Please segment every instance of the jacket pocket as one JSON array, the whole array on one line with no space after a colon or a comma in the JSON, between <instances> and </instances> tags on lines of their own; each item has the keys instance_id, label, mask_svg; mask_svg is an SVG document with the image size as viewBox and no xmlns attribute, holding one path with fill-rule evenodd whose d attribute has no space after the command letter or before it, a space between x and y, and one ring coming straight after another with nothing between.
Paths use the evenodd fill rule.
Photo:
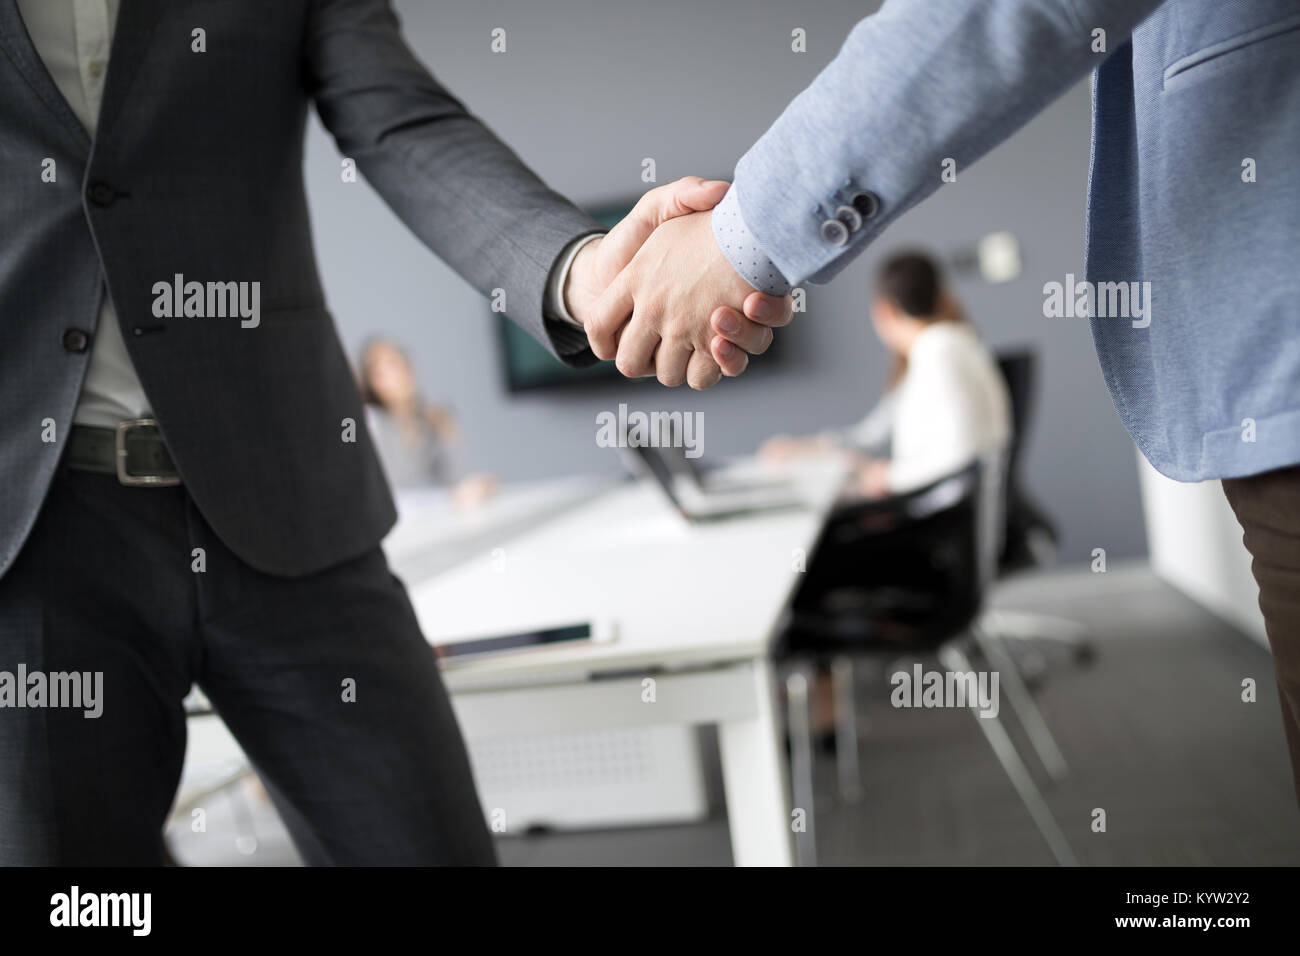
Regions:
<instances>
[{"instance_id":1,"label":"jacket pocket","mask_svg":"<svg viewBox=\"0 0 1300 956\"><path fill-rule=\"evenodd\" d=\"M1240 60L1245 52L1277 38L1300 31L1300 13L1210 45L1178 59L1165 68L1163 75L1163 89L1167 90L1192 81L1203 71Z\"/></svg>"}]
</instances>

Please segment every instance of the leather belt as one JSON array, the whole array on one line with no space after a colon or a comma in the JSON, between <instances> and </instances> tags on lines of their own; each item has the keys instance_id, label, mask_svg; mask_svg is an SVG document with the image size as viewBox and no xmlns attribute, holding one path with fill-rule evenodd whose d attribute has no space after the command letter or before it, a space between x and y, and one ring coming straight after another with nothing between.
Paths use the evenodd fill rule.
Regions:
<instances>
[{"instance_id":1,"label":"leather belt","mask_svg":"<svg viewBox=\"0 0 1300 956\"><path fill-rule=\"evenodd\" d=\"M81 425L73 425L65 460L68 468L115 475L122 485L141 487L166 487L180 484L180 476L163 440L156 420L147 418L123 421L115 428Z\"/></svg>"}]
</instances>

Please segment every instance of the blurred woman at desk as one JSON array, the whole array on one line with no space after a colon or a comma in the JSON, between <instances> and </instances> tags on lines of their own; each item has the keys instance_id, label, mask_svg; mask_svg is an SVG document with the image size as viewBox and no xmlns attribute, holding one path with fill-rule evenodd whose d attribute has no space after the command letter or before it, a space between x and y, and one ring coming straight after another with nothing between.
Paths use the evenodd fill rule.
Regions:
<instances>
[{"instance_id":1,"label":"blurred woman at desk","mask_svg":"<svg viewBox=\"0 0 1300 956\"><path fill-rule=\"evenodd\" d=\"M380 338L370 340L363 348L360 360L360 387L368 412L368 423L390 483L396 491L441 486L451 489L456 506L469 507L477 505L495 493L496 483L494 476L478 474L456 480L455 449L459 441L459 430L454 418L447 410L426 401L420 396L413 367L405 352L393 342Z\"/></svg>"},{"instance_id":2,"label":"blurred woman at desk","mask_svg":"<svg viewBox=\"0 0 1300 956\"><path fill-rule=\"evenodd\" d=\"M889 531L844 539L835 531L839 527L861 527L863 499L878 499L914 491L962 470L984 454L1006 448L1013 430L1007 386L995 362L949 292L943 286L937 264L923 253L905 252L889 257L880 270L871 314L877 335L892 355L892 368L881 400L856 426L801 439L779 436L764 443L759 454L769 460L838 452L848 456L852 468L841 500L844 510L833 515L794 602L796 620L833 620L837 613L850 609L856 614L847 642L870 625L903 619L908 592L943 594L953 585L943 546L951 534L945 519L890 527ZM814 685L813 732L825 735L834 724L834 699L828 675L822 672ZM797 631L790 646L798 647Z\"/></svg>"},{"instance_id":3,"label":"blurred woman at desk","mask_svg":"<svg viewBox=\"0 0 1300 956\"><path fill-rule=\"evenodd\" d=\"M981 455L1005 446L1011 437L1011 412L1006 386L994 360L943 285L937 264L925 254L905 251L886 260L879 273L871 317L877 334L892 355L893 363L883 397L857 426L805 438L778 436L765 442L759 454L770 461L837 450L851 454L853 465L850 494L873 498L912 491L960 470Z\"/></svg>"}]
</instances>

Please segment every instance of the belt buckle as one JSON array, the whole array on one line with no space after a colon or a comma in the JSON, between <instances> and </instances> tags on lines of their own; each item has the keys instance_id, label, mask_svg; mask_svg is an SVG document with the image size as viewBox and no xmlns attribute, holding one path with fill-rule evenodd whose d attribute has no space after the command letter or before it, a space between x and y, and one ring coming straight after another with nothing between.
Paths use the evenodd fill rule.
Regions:
<instances>
[{"instance_id":1,"label":"belt buckle","mask_svg":"<svg viewBox=\"0 0 1300 956\"><path fill-rule=\"evenodd\" d=\"M126 437L131 430L138 428L149 428L158 429L158 422L150 417L119 422L115 432L115 457L116 473L120 484L133 487L164 487L177 485L181 482L179 475L139 474L135 476L127 471L127 460Z\"/></svg>"}]
</instances>

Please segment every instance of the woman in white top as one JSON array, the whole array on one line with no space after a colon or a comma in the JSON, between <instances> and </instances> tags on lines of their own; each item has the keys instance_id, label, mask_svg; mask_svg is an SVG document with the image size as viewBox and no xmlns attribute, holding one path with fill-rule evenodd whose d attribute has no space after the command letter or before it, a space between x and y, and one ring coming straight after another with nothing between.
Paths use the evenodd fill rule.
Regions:
<instances>
[{"instance_id":1,"label":"woman in white top","mask_svg":"<svg viewBox=\"0 0 1300 956\"><path fill-rule=\"evenodd\" d=\"M909 252L894 255L881 268L871 314L875 330L895 359L884 395L878 404L856 427L802 439L779 436L765 443L759 453L770 460L840 448L853 455L852 493L869 497L906 493L960 470L982 454L1004 448L1011 438L1010 405L1005 383L995 362L940 281L938 266L925 254ZM871 454L888 442L888 456Z\"/></svg>"}]
</instances>

